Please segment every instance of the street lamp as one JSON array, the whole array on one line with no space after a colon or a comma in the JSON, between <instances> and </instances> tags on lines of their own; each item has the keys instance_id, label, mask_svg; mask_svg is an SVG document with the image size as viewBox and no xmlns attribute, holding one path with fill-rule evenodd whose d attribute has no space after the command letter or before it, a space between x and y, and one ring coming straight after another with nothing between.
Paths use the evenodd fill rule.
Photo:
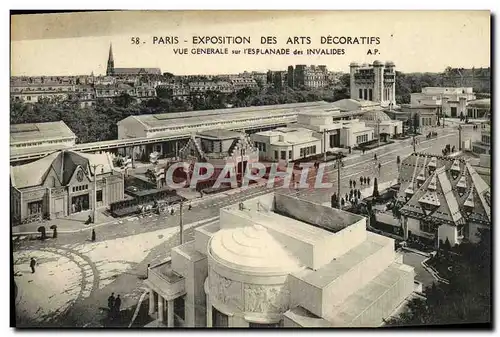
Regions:
<instances>
[{"instance_id":1,"label":"street lamp","mask_svg":"<svg viewBox=\"0 0 500 337\"><path fill-rule=\"evenodd\" d=\"M180 207L179 211L180 215L180 219L179 223L180 229L180 243L182 246L183 242L183 201L180 202Z\"/></svg>"},{"instance_id":2,"label":"street lamp","mask_svg":"<svg viewBox=\"0 0 500 337\"><path fill-rule=\"evenodd\" d=\"M461 134L462 128L460 124L459 124L458 128L459 134L459 142L458 146L459 144L458 148L459 146L459 152L461 149Z\"/></svg>"},{"instance_id":3,"label":"street lamp","mask_svg":"<svg viewBox=\"0 0 500 337\"><path fill-rule=\"evenodd\" d=\"M339 151L336 155L335 161L336 161L338 177L337 175L337 196L338 196L337 200L338 208L341 209L341 205L340 200L341 200L340 189L340 184L341 174L340 170L342 165L343 167L343 163L342 158L345 156L340 152Z\"/></svg>"},{"instance_id":4,"label":"street lamp","mask_svg":"<svg viewBox=\"0 0 500 337\"><path fill-rule=\"evenodd\" d=\"M377 125L378 141L378 145L380 148L380 119L377 119Z\"/></svg>"},{"instance_id":5,"label":"street lamp","mask_svg":"<svg viewBox=\"0 0 500 337\"><path fill-rule=\"evenodd\" d=\"M94 224L96 222L97 206L97 169L100 165L103 169L105 165L101 164L95 164L90 166L93 168L94 174L94 185L93 204L93 215L92 220Z\"/></svg>"}]
</instances>

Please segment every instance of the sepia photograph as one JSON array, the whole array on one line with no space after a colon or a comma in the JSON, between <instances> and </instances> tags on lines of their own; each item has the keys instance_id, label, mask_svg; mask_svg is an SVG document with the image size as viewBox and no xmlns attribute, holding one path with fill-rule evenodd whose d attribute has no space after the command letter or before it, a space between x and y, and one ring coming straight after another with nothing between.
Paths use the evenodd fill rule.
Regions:
<instances>
[{"instance_id":1,"label":"sepia photograph","mask_svg":"<svg viewBox=\"0 0 500 337\"><path fill-rule=\"evenodd\" d=\"M9 170L11 327L18 329L49 328L200 329L253 328L369 328L382 330L462 328L493 329L492 264L492 178L491 95L492 13L487 10L409 10L379 11L289 10L263 11L210 10L90 11L10 12L10 157Z\"/></svg>"}]
</instances>

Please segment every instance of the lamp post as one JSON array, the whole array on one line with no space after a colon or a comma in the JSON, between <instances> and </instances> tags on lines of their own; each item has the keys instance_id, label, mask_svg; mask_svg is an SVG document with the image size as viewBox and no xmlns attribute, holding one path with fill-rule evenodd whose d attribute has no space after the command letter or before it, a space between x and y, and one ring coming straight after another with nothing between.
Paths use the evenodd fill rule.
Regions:
<instances>
[{"instance_id":1,"label":"lamp post","mask_svg":"<svg viewBox=\"0 0 500 337\"><path fill-rule=\"evenodd\" d=\"M380 148L380 119L377 119L377 125L378 141L378 145Z\"/></svg>"},{"instance_id":2,"label":"lamp post","mask_svg":"<svg viewBox=\"0 0 500 337\"><path fill-rule=\"evenodd\" d=\"M324 159L325 164L327 160L326 140L326 129L324 129L323 132L323 141L324 147L323 145Z\"/></svg>"},{"instance_id":3,"label":"lamp post","mask_svg":"<svg viewBox=\"0 0 500 337\"><path fill-rule=\"evenodd\" d=\"M341 172L340 170L343 163L342 161L343 155L342 153L337 153L335 159L337 167L337 196L338 196L337 200L338 208L341 209L341 205L340 201L341 199L340 190L340 186L341 180L340 182L341 176Z\"/></svg>"},{"instance_id":4,"label":"lamp post","mask_svg":"<svg viewBox=\"0 0 500 337\"><path fill-rule=\"evenodd\" d=\"M92 220L94 224L96 222L97 206L97 168L100 166L104 167L104 165L102 164L93 164L95 165L91 165L93 169L94 173L94 185L93 204L93 215Z\"/></svg>"},{"instance_id":5,"label":"lamp post","mask_svg":"<svg viewBox=\"0 0 500 337\"><path fill-rule=\"evenodd\" d=\"M179 211L180 215L180 219L179 223L180 229L180 243L182 246L183 242L183 201L180 202L180 207Z\"/></svg>"},{"instance_id":6,"label":"lamp post","mask_svg":"<svg viewBox=\"0 0 500 337\"><path fill-rule=\"evenodd\" d=\"M462 128L460 124L459 124L458 128L459 134L459 142L458 146L460 152L461 149L461 134Z\"/></svg>"}]
</instances>

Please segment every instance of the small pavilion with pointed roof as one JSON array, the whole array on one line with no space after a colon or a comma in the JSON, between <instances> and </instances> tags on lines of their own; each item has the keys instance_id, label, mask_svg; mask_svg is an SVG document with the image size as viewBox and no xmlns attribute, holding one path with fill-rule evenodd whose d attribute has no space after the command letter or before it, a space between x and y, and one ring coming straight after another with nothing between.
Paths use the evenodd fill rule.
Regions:
<instances>
[{"instance_id":1,"label":"small pavilion with pointed roof","mask_svg":"<svg viewBox=\"0 0 500 337\"><path fill-rule=\"evenodd\" d=\"M123 199L124 195L124 186L123 175L114 169L111 155L106 153L96 154L81 153L62 149L36 161L23 165L11 166L10 171L11 203L11 210L14 224L33 217L42 218L64 217L70 214L92 209L94 205L94 196L98 208ZM94 193L94 180L96 189Z\"/></svg>"},{"instance_id":2,"label":"small pavilion with pointed roof","mask_svg":"<svg viewBox=\"0 0 500 337\"><path fill-rule=\"evenodd\" d=\"M434 244L448 240L453 245L458 244L464 240L475 242L479 239L477 233L480 228L489 228L491 225L490 188L465 158L452 158L420 153L414 153L402 161L399 179L401 186L397 197L402 206L400 210L402 217L401 221L405 238L409 236L417 236Z\"/></svg>"}]
</instances>

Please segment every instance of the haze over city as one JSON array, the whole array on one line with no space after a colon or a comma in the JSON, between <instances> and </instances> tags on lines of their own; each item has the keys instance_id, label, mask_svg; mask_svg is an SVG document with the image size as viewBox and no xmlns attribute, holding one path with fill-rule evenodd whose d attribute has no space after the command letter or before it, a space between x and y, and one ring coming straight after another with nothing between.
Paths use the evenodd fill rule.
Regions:
<instances>
[{"instance_id":1,"label":"haze over city","mask_svg":"<svg viewBox=\"0 0 500 337\"><path fill-rule=\"evenodd\" d=\"M244 71L284 70L289 64L325 64L330 70L348 72L350 62L372 62L377 59L394 61L398 70L405 72L441 72L447 67L490 67L490 14L486 11L463 11L409 12L398 11L376 12L357 11L339 12L331 11L277 12L107 12L19 16L12 18L11 71L13 76L66 75L105 74L109 43L113 44L116 67L159 67L164 72L170 72L177 75L238 73ZM325 48L345 48L344 55L325 56L201 55L174 55L173 48L204 48L208 47L251 48ZM192 45L192 36L249 36L252 40L251 45ZM320 44L320 36L380 37L380 45L334 45ZM179 44L152 44L153 36L179 37ZM311 37L312 43L308 45L286 45L287 37ZM274 45L261 45L261 37L274 36L279 42ZM367 55L367 50L377 48L379 55ZM141 44L131 44L131 37L140 37Z\"/></svg>"}]
</instances>

